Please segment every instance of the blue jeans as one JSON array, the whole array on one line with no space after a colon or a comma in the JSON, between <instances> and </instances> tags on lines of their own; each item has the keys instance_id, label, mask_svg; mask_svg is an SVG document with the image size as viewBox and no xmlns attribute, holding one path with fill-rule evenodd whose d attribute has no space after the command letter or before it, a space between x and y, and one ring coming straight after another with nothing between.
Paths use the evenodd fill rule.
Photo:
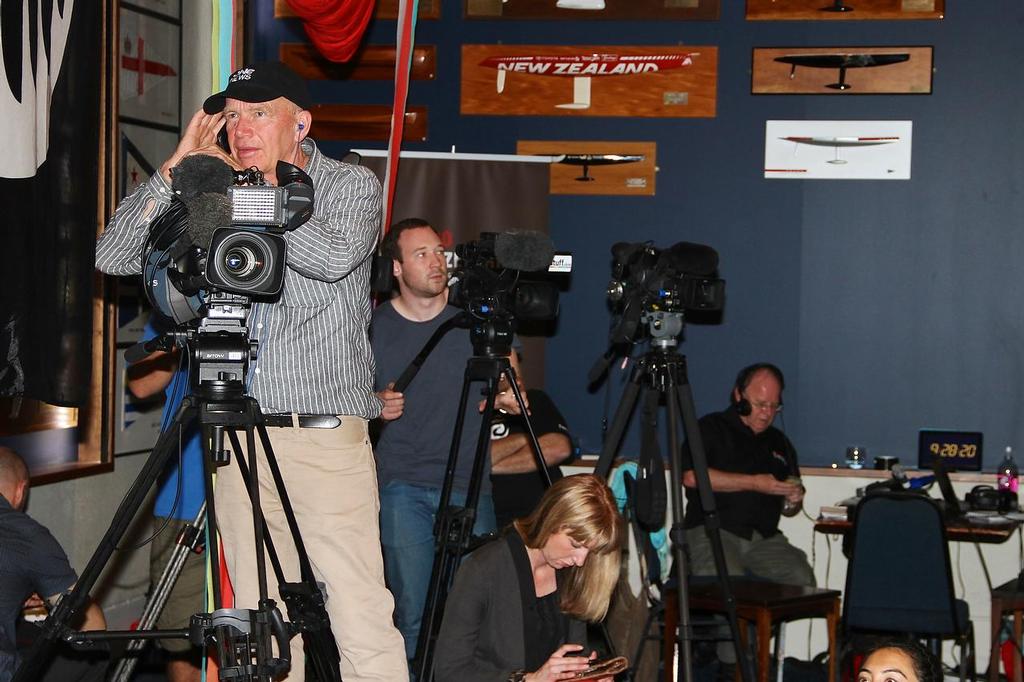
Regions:
<instances>
[{"instance_id":1,"label":"blue jeans","mask_svg":"<svg viewBox=\"0 0 1024 682\"><path fill-rule=\"evenodd\" d=\"M395 622L405 641L406 655L410 660L414 657L434 559L434 541L433 526L440 499L440 490L391 481L380 489L380 522L386 582L395 599ZM494 508L490 493L481 493L473 533L479 535L495 530ZM465 501L465 492L452 490L451 504L462 505Z\"/></svg>"}]
</instances>

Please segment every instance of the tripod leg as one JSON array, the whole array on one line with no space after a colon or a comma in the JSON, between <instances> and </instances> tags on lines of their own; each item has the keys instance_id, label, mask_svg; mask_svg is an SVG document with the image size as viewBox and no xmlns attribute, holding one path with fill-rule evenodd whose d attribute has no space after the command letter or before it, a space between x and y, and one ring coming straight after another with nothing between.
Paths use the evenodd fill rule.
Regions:
<instances>
[{"instance_id":1,"label":"tripod leg","mask_svg":"<svg viewBox=\"0 0 1024 682\"><path fill-rule=\"evenodd\" d=\"M693 635L690 617L688 587L688 565L684 548L684 538L682 524L682 512L683 506L681 490L680 441L678 435L679 406L671 392L667 397L671 481L669 486L671 494L673 518L670 536L677 576L678 624L681 663L678 667L678 677L686 682L692 682L693 676L692 639Z\"/></svg>"},{"instance_id":2,"label":"tripod leg","mask_svg":"<svg viewBox=\"0 0 1024 682\"><path fill-rule=\"evenodd\" d=\"M195 544L190 543L184 533L203 534L206 523L206 507L204 502L191 525L185 528L175 545L170 558L159 579L153 588L151 596L144 608L137 626L139 630L151 630L159 618L189 556ZM138 655L126 655L118 661L108 679L112 682L128 682L139 660ZM126 653L133 654L140 652L145 648L147 640L135 639L126 644Z\"/></svg>"},{"instance_id":3,"label":"tripod leg","mask_svg":"<svg viewBox=\"0 0 1024 682\"><path fill-rule=\"evenodd\" d=\"M707 461L690 387L685 377L685 368L681 363L676 370L680 377L672 377L674 389L668 395L670 425L670 439L681 414L685 431L689 444L706 530L711 547L731 633L743 682L755 682L753 664L746 647L742 646L734 596L732 592L720 534L720 523L709 476ZM682 540L681 496L679 488L682 482L679 444L677 439L672 445L671 460L673 464L672 476L673 506L678 519L674 517L673 542ZM678 564L681 600L685 589L685 571ZM688 611L682 610L684 604L680 601L680 624Z\"/></svg>"},{"instance_id":4,"label":"tripod leg","mask_svg":"<svg viewBox=\"0 0 1024 682\"><path fill-rule=\"evenodd\" d=\"M287 491L281 471L264 423L257 423L256 429L262 445L264 456L272 477L298 559L300 574L300 582L288 583L269 529L265 528L264 537L267 552L278 582L278 592L285 604L293 628L302 633L305 644L305 652L320 681L341 680L339 664L340 656L325 606L325 596L316 581ZM247 467L239 467L244 480L248 477Z\"/></svg>"},{"instance_id":5,"label":"tripod leg","mask_svg":"<svg viewBox=\"0 0 1024 682\"><path fill-rule=\"evenodd\" d=\"M462 393L463 400L456 426L445 482L445 487L450 494L463 424L464 402L470 383L481 379L487 381L487 394L479 430L473 465L464 507L446 506L444 492L437 516L436 551L418 640L414 666L418 682L433 682L433 656L446 600L463 554L467 551L475 521L483 475L490 455L490 423L493 415L499 377L509 367L507 358L471 358L467 366Z\"/></svg>"},{"instance_id":6,"label":"tripod leg","mask_svg":"<svg viewBox=\"0 0 1024 682\"><path fill-rule=\"evenodd\" d=\"M632 372L629 383L626 385L611 426L605 438L605 443L594 472L598 476L607 479L614 464L614 457L617 452L640 391L640 379L643 373L642 365L637 365Z\"/></svg>"},{"instance_id":7,"label":"tripod leg","mask_svg":"<svg viewBox=\"0 0 1024 682\"><path fill-rule=\"evenodd\" d=\"M196 412L196 404L192 398L184 398L170 426L161 435L150 456L122 501L99 545L71 591L65 595L43 624L41 633L27 654L13 679L19 682L28 682L37 680L43 665L47 662L58 639L87 604L89 593L144 501L171 456L177 450L178 430L192 421Z\"/></svg>"},{"instance_id":8,"label":"tripod leg","mask_svg":"<svg viewBox=\"0 0 1024 682\"><path fill-rule=\"evenodd\" d=\"M274 545L272 537L257 501L250 499L250 503L253 507L253 512L261 515L263 530L262 537L267 556L278 583L282 583L286 580L283 566ZM247 491L252 484L249 466L243 458L236 458L236 464ZM239 439L235 433L231 431L229 438L236 453L242 452Z\"/></svg>"},{"instance_id":9,"label":"tripod leg","mask_svg":"<svg viewBox=\"0 0 1024 682\"><path fill-rule=\"evenodd\" d=\"M544 482L545 490L551 486L552 480L537 437L529 416L526 405L515 379L515 370L511 366L503 372L510 386L521 412L521 418L526 427L528 439L531 446L537 468ZM486 423L490 423L489 419Z\"/></svg>"}]
</instances>

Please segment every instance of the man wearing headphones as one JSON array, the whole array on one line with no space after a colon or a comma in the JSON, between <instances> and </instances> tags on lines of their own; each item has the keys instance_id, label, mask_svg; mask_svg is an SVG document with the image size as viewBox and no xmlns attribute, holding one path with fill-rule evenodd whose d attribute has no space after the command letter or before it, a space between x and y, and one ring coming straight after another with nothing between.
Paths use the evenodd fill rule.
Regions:
<instances>
[{"instance_id":1,"label":"man wearing headphones","mask_svg":"<svg viewBox=\"0 0 1024 682\"><path fill-rule=\"evenodd\" d=\"M801 510L804 490L800 483L796 451L784 433L773 426L774 417L782 408L783 375L780 369L770 363L758 363L740 370L730 396L731 406L726 410L704 416L699 423L707 458L709 474L722 529L722 542L729 575L750 575L780 583L814 586L815 578L804 552L792 546L778 528L780 515L793 516ZM710 545L703 528L703 517L688 443L683 452L683 483L686 488L687 504L684 526L693 575L715 575L715 567Z\"/></svg>"}]
</instances>

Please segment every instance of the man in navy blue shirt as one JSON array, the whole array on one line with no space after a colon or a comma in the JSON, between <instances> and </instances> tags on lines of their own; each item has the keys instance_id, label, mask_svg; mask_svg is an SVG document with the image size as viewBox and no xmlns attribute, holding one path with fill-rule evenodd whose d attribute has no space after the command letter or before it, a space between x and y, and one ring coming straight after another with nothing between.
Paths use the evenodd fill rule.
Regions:
<instances>
[{"instance_id":1,"label":"man in navy blue shirt","mask_svg":"<svg viewBox=\"0 0 1024 682\"><path fill-rule=\"evenodd\" d=\"M71 567L64 551L47 529L22 511L27 498L29 479L27 467L19 455L9 448L0 447L0 558L0 682L6 682L11 679L20 662L16 646L15 628L20 613L26 601L33 595L39 595L51 606L77 582L77 575ZM90 603L84 614L83 630L105 629L105 621L101 609L94 603Z\"/></svg>"}]
</instances>

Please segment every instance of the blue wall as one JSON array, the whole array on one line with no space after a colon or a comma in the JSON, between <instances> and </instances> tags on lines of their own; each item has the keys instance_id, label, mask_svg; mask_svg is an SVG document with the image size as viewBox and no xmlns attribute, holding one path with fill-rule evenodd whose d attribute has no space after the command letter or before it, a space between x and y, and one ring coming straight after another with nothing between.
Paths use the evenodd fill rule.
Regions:
<instances>
[{"instance_id":1,"label":"blue wall","mask_svg":"<svg viewBox=\"0 0 1024 682\"><path fill-rule=\"evenodd\" d=\"M547 388L581 435L586 450L599 450L606 395L586 393L586 372L605 347L609 316L604 297L612 242L650 239L663 247L681 240L707 243L719 251L729 302L721 325L688 325L683 347L699 412L721 408L738 367L754 361L773 360L787 373L785 425L806 464L836 462L850 443L915 463L917 429L935 427L984 431L987 469L995 467L1005 445L1020 445L1024 351L1021 214L1022 99L1019 93L1023 5L1005 0L949 0L943 21L863 22L745 22L741 0L722 0L721 18L715 22L464 21L460 0L444 0L441 20L419 22L418 43L439 46L438 80L413 84L409 102L429 106L429 141L406 148L444 151L514 153L517 139L652 140L658 144L657 196L646 198L551 197L550 227L558 249L574 251L576 269L563 300L558 334L549 342ZM717 119L652 119L459 116L459 45L494 43L715 45L719 46ZM842 46L931 45L935 47L934 93L929 96L750 96L751 49L756 46ZM893 119L914 121L911 181L768 181L762 178L765 121L773 119ZM275 58L279 41L306 39L298 22L273 20L271 0L255 3L255 59ZM389 83L313 83L314 96L322 102L390 103ZM371 26L371 43L394 43L394 21ZM327 144L328 152L341 156L346 145ZM613 406L622 377L613 380Z\"/></svg>"}]
</instances>

